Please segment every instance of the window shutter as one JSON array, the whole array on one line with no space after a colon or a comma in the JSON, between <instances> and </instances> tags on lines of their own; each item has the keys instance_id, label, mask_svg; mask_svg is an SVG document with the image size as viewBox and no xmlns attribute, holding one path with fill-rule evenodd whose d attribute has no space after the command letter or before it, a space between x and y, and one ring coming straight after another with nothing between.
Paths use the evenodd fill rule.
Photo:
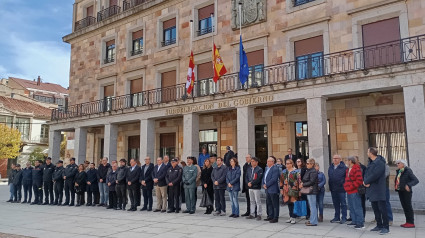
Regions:
<instances>
[{"instance_id":1,"label":"window shutter","mask_svg":"<svg viewBox=\"0 0 425 238\"><path fill-rule=\"evenodd\" d=\"M108 47L115 44L115 40L111 40L106 42L106 47Z\"/></svg>"},{"instance_id":2,"label":"window shutter","mask_svg":"<svg viewBox=\"0 0 425 238\"><path fill-rule=\"evenodd\" d=\"M93 17L94 10L94 6L93 5L89 7L87 7L86 12L86 16L89 17Z\"/></svg>"},{"instance_id":3,"label":"window shutter","mask_svg":"<svg viewBox=\"0 0 425 238\"><path fill-rule=\"evenodd\" d=\"M114 96L114 85L107 85L109 86L104 86L104 97L110 97Z\"/></svg>"},{"instance_id":4,"label":"window shutter","mask_svg":"<svg viewBox=\"0 0 425 238\"><path fill-rule=\"evenodd\" d=\"M130 82L130 94L141 93L143 90L143 80L141 77L140 79L132 80Z\"/></svg>"},{"instance_id":5,"label":"window shutter","mask_svg":"<svg viewBox=\"0 0 425 238\"><path fill-rule=\"evenodd\" d=\"M143 30L138 30L140 31L133 32L132 35L132 40L135 40L143 37Z\"/></svg>"},{"instance_id":6,"label":"window shutter","mask_svg":"<svg viewBox=\"0 0 425 238\"><path fill-rule=\"evenodd\" d=\"M128 139L128 148L131 149L135 149L140 148L140 136L129 136Z\"/></svg>"},{"instance_id":7,"label":"window shutter","mask_svg":"<svg viewBox=\"0 0 425 238\"><path fill-rule=\"evenodd\" d=\"M314 37L294 42L295 53L295 57L311 54L319 52L323 52L323 36L318 36Z\"/></svg>"},{"instance_id":8,"label":"window shutter","mask_svg":"<svg viewBox=\"0 0 425 238\"><path fill-rule=\"evenodd\" d=\"M109 7L114 6L118 6L118 0L109 0Z\"/></svg>"},{"instance_id":9,"label":"window shutter","mask_svg":"<svg viewBox=\"0 0 425 238\"><path fill-rule=\"evenodd\" d=\"M212 15L210 14L214 14L214 6L213 4L199 9L198 10L198 19L201 20L207 18L208 18Z\"/></svg>"},{"instance_id":10,"label":"window shutter","mask_svg":"<svg viewBox=\"0 0 425 238\"><path fill-rule=\"evenodd\" d=\"M160 147L163 148L175 147L176 141L175 143L176 135L175 133L163 133L165 134L160 134Z\"/></svg>"},{"instance_id":11,"label":"window shutter","mask_svg":"<svg viewBox=\"0 0 425 238\"><path fill-rule=\"evenodd\" d=\"M264 50L262 49L263 50L259 50L247 53L248 65L248 66L263 65L264 65Z\"/></svg>"},{"instance_id":12,"label":"window shutter","mask_svg":"<svg viewBox=\"0 0 425 238\"><path fill-rule=\"evenodd\" d=\"M176 18L174 18L163 22L163 28L164 30L172 27L176 26Z\"/></svg>"},{"instance_id":13,"label":"window shutter","mask_svg":"<svg viewBox=\"0 0 425 238\"><path fill-rule=\"evenodd\" d=\"M212 62L209 62L205 63L197 65L197 76L198 80L207 79L211 78L215 75L214 74Z\"/></svg>"},{"instance_id":14,"label":"window shutter","mask_svg":"<svg viewBox=\"0 0 425 238\"><path fill-rule=\"evenodd\" d=\"M363 36L363 43L365 47L388 42L395 41L400 41L400 31L399 18L397 17L393 18L364 25L362 26Z\"/></svg>"},{"instance_id":15,"label":"window shutter","mask_svg":"<svg viewBox=\"0 0 425 238\"><path fill-rule=\"evenodd\" d=\"M163 73L162 72L161 83L161 87L163 88L170 87L176 85L176 71L174 70L175 71L171 71Z\"/></svg>"}]
</instances>

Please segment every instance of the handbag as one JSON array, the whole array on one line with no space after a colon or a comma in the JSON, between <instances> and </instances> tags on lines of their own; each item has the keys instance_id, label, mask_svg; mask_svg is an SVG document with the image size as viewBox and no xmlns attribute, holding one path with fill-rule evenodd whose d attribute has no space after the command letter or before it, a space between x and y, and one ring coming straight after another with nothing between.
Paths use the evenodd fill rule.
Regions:
<instances>
[{"instance_id":1,"label":"handbag","mask_svg":"<svg viewBox=\"0 0 425 238\"><path fill-rule=\"evenodd\" d=\"M308 215L307 214L307 208L306 201L296 201L294 204L294 211L293 209L294 214L300 217Z\"/></svg>"},{"instance_id":2,"label":"handbag","mask_svg":"<svg viewBox=\"0 0 425 238\"><path fill-rule=\"evenodd\" d=\"M302 187L300 191L300 193L304 195L308 195L312 193L313 191L313 186L308 186L310 187Z\"/></svg>"},{"instance_id":3,"label":"handbag","mask_svg":"<svg viewBox=\"0 0 425 238\"><path fill-rule=\"evenodd\" d=\"M366 187L362 184L358 187L357 191L359 195L363 195L366 194ZM350 178L352 177L349 177L350 181L352 182L354 181Z\"/></svg>"},{"instance_id":4,"label":"handbag","mask_svg":"<svg viewBox=\"0 0 425 238\"><path fill-rule=\"evenodd\" d=\"M211 199L208 195L206 188L203 192L200 204L200 207L206 207L213 206L213 203Z\"/></svg>"}]
</instances>

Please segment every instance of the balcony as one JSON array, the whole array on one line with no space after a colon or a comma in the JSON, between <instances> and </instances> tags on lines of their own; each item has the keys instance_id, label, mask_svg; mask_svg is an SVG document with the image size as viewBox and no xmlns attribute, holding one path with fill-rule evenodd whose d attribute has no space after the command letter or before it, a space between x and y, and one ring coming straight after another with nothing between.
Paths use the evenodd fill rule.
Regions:
<instances>
[{"instance_id":1,"label":"balcony","mask_svg":"<svg viewBox=\"0 0 425 238\"><path fill-rule=\"evenodd\" d=\"M316 0L292 0L293 2L293 6L296 7L304 4L308 4L307 3L315 1Z\"/></svg>"},{"instance_id":2,"label":"balcony","mask_svg":"<svg viewBox=\"0 0 425 238\"><path fill-rule=\"evenodd\" d=\"M152 0L124 0L123 3L123 11L125 11L134 7L150 2L154 1Z\"/></svg>"},{"instance_id":3,"label":"balcony","mask_svg":"<svg viewBox=\"0 0 425 238\"><path fill-rule=\"evenodd\" d=\"M85 18L80 20L75 23L75 31L79 30L94 24L96 23L96 18L94 17L89 16Z\"/></svg>"},{"instance_id":4,"label":"balcony","mask_svg":"<svg viewBox=\"0 0 425 238\"><path fill-rule=\"evenodd\" d=\"M89 115L138 107L178 101L183 101L187 99L199 98L210 95L230 93L251 88L256 88L260 90L261 88L296 81L304 81L315 78L328 77L340 74L346 74L358 71L369 71L381 67L385 67L419 61L425 60L425 35L421 35L379 45L358 48L324 55L315 59L320 67L319 73L305 74L310 76L303 78L299 78L297 72L300 67L300 62L293 61L275 65L267 66L261 69L260 84L256 83L241 85L238 77L238 73L226 74L215 84L207 80L196 81L191 96L186 93L185 84L181 84L168 88L158 88L151 90L147 90L137 94L124 95L70 106L64 110L62 109L52 109L52 120L61 120L71 118L77 118ZM316 66L310 70L318 70Z\"/></svg>"},{"instance_id":5,"label":"balcony","mask_svg":"<svg viewBox=\"0 0 425 238\"><path fill-rule=\"evenodd\" d=\"M114 62L115 60L115 56L113 56L109 58L105 58L104 60L104 64L108 64Z\"/></svg>"},{"instance_id":6,"label":"balcony","mask_svg":"<svg viewBox=\"0 0 425 238\"><path fill-rule=\"evenodd\" d=\"M131 56L133 56L143 54L143 47L140 47L140 48L136 50L132 50L131 52Z\"/></svg>"},{"instance_id":7,"label":"balcony","mask_svg":"<svg viewBox=\"0 0 425 238\"><path fill-rule=\"evenodd\" d=\"M206 27L208 28L203 28L197 31L196 30L197 36L201 36L212 32L214 31L214 28L212 27Z\"/></svg>"},{"instance_id":8,"label":"balcony","mask_svg":"<svg viewBox=\"0 0 425 238\"><path fill-rule=\"evenodd\" d=\"M99 22L104 20L115 15L119 14L121 9L121 7L114 5L115 6L110 6L110 7L100 11L97 14L97 21Z\"/></svg>"},{"instance_id":9,"label":"balcony","mask_svg":"<svg viewBox=\"0 0 425 238\"><path fill-rule=\"evenodd\" d=\"M163 41L161 42L161 46L163 47L175 44L176 42L176 38L174 38L169 40Z\"/></svg>"}]
</instances>

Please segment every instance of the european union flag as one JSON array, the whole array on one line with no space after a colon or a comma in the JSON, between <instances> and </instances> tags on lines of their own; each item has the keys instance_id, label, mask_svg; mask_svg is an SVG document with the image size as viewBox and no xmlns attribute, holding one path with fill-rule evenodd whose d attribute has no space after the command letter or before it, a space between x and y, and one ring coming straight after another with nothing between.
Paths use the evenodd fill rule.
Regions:
<instances>
[{"instance_id":1,"label":"european union flag","mask_svg":"<svg viewBox=\"0 0 425 238\"><path fill-rule=\"evenodd\" d=\"M247 56L244 50L244 48L242 42L242 38L240 35L240 47L239 51L240 55L240 65L239 78L242 85L246 84L245 83L248 79L249 72L248 61Z\"/></svg>"}]
</instances>

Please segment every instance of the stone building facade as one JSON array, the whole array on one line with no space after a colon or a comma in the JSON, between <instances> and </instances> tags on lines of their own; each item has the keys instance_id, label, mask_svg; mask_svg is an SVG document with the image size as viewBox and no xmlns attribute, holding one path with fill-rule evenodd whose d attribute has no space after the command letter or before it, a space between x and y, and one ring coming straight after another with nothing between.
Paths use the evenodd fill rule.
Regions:
<instances>
[{"instance_id":1,"label":"stone building facade","mask_svg":"<svg viewBox=\"0 0 425 238\"><path fill-rule=\"evenodd\" d=\"M105 155L111 159L155 157L167 154L184 158L199 154L200 146L207 146L210 152L222 157L228 145L242 158L248 153L258 156L264 162L268 155L283 157L289 147L302 158L314 157L326 172L332 154L358 155L363 163L367 163L367 147L376 145L391 165L397 159L407 159L421 181L425 179L420 167L425 144L425 105L424 88L425 6L424 1L406 0L343 0L339 1L321 0L197 0L75 0L73 16L73 32L63 38L71 47L71 58L69 107L65 110L53 110L50 131L50 155L58 159L60 131L75 131L72 154L80 163L86 159L97 162ZM239 11L234 9L242 2L242 37L250 68L248 84L243 87L238 83L239 59ZM214 40L228 72L216 84L212 84L212 46ZM193 46L196 80L194 92L190 94L184 93L190 50ZM425 205L419 198L425 194L425 187L419 184L415 189L414 207L424 209Z\"/></svg>"}]
</instances>

